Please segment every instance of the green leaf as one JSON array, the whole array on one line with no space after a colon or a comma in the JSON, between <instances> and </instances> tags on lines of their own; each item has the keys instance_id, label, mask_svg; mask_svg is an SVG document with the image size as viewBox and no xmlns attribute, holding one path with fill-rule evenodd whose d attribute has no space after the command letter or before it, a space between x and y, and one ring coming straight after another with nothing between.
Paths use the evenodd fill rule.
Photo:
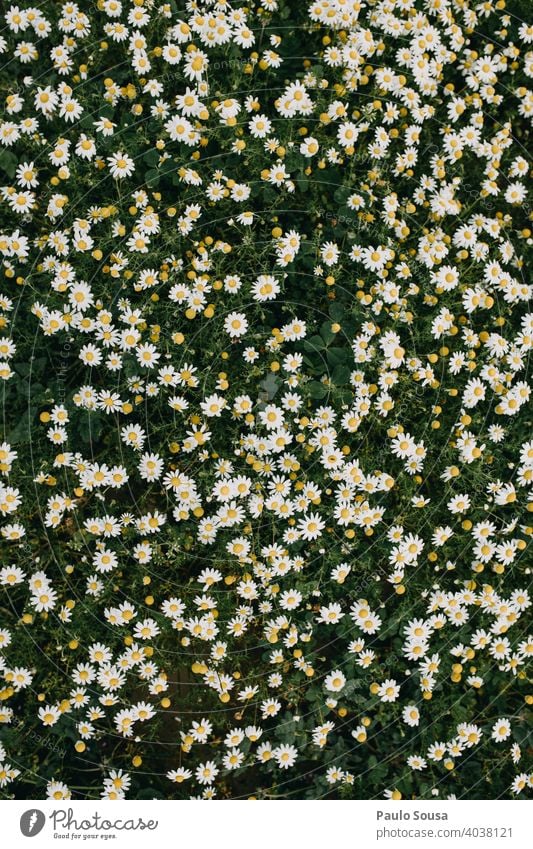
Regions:
<instances>
[{"instance_id":1,"label":"green leaf","mask_svg":"<svg viewBox=\"0 0 533 849\"><path fill-rule=\"evenodd\" d=\"M31 431L32 429L32 423L36 413L36 408L26 408L19 417L15 426L9 433L7 438L9 443L13 444L29 442L32 437Z\"/></svg>"},{"instance_id":2,"label":"green leaf","mask_svg":"<svg viewBox=\"0 0 533 849\"><path fill-rule=\"evenodd\" d=\"M321 326L320 333L327 346L335 337L335 335L331 329L331 321L325 321Z\"/></svg>"},{"instance_id":3,"label":"green leaf","mask_svg":"<svg viewBox=\"0 0 533 849\"><path fill-rule=\"evenodd\" d=\"M157 169L151 169L146 172L145 178L145 182L147 186L153 187L157 186L159 182L160 174Z\"/></svg>"},{"instance_id":4,"label":"green leaf","mask_svg":"<svg viewBox=\"0 0 533 849\"><path fill-rule=\"evenodd\" d=\"M332 383L336 385L343 385L349 382L350 375L351 371L349 367L344 365L337 365L334 369L331 378Z\"/></svg>"},{"instance_id":5,"label":"green leaf","mask_svg":"<svg viewBox=\"0 0 533 849\"><path fill-rule=\"evenodd\" d=\"M328 393L328 389L323 383L316 381L311 381L308 385L309 393L312 398L317 399L321 399L325 397Z\"/></svg>"},{"instance_id":6,"label":"green leaf","mask_svg":"<svg viewBox=\"0 0 533 849\"><path fill-rule=\"evenodd\" d=\"M334 321L341 322L346 314L346 306L338 302L331 302L329 309L329 313L331 317Z\"/></svg>"},{"instance_id":7,"label":"green leaf","mask_svg":"<svg viewBox=\"0 0 533 849\"><path fill-rule=\"evenodd\" d=\"M303 346L306 351L314 352L318 350L323 350L325 347L324 340L322 336L315 335L306 340L303 342Z\"/></svg>"},{"instance_id":8,"label":"green leaf","mask_svg":"<svg viewBox=\"0 0 533 849\"><path fill-rule=\"evenodd\" d=\"M143 155L143 159L150 167L154 168L159 162L160 155L156 149L153 148Z\"/></svg>"},{"instance_id":9,"label":"green leaf","mask_svg":"<svg viewBox=\"0 0 533 849\"><path fill-rule=\"evenodd\" d=\"M279 379L273 374L271 373L259 384L260 388L260 396L265 400L272 400L277 392L280 384Z\"/></svg>"},{"instance_id":10,"label":"green leaf","mask_svg":"<svg viewBox=\"0 0 533 849\"><path fill-rule=\"evenodd\" d=\"M327 349L327 361L332 367L341 364L348 365L350 361L350 353L347 349L338 347L332 347Z\"/></svg>"},{"instance_id":11,"label":"green leaf","mask_svg":"<svg viewBox=\"0 0 533 849\"><path fill-rule=\"evenodd\" d=\"M16 170L18 162L17 158L11 151L7 150L3 150L0 154L0 167L7 175L10 179L14 177Z\"/></svg>"}]
</instances>

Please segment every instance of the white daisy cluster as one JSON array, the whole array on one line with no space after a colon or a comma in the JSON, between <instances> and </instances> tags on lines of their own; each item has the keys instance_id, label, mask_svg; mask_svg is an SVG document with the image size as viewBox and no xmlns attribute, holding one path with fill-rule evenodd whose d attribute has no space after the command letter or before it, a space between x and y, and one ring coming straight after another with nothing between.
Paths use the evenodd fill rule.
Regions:
<instances>
[{"instance_id":1,"label":"white daisy cluster","mask_svg":"<svg viewBox=\"0 0 533 849\"><path fill-rule=\"evenodd\" d=\"M286 0L155 4L152 0L100 0L89 8L70 2L47 8L6 6L0 51L13 67L0 128L0 189L6 212L0 238L5 295L0 293L0 376L4 382L4 430L0 447L0 533L2 537L0 639L0 722L8 726L14 769L0 745L0 785L40 781L37 798L135 798L138 792L192 798L364 796L511 796L533 786L533 772L516 772L527 727L527 662L533 653L529 591L533 465L528 362L533 345L532 288L524 274L531 238L525 139L533 108L533 29L499 0L478 4L448 0L320 0L296 8ZM40 743L16 743L19 714ZM62 762L50 742L61 733L73 756Z\"/></svg>"}]
</instances>

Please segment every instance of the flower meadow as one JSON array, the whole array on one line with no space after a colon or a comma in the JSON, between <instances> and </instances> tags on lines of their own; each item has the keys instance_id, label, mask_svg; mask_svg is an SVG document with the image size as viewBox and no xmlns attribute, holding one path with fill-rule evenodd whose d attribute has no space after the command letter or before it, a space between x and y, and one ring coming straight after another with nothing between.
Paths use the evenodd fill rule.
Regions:
<instances>
[{"instance_id":1,"label":"flower meadow","mask_svg":"<svg viewBox=\"0 0 533 849\"><path fill-rule=\"evenodd\" d=\"M533 460L530 356L533 348L532 286L526 279L532 214L528 193L528 129L533 113L533 28L522 0L170 0L91 0L30 6L22 1L1 11L0 228L0 371L3 415L0 454L0 786L4 799L437 799L525 798L533 788L529 661L533 654L530 598Z\"/></svg>"}]
</instances>

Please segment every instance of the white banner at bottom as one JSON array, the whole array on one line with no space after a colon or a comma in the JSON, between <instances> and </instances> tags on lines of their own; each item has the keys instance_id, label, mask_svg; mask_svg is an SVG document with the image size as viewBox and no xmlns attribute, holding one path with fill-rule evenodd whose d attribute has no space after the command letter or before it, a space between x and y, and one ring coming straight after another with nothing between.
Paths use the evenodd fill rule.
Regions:
<instances>
[{"instance_id":1,"label":"white banner at bottom","mask_svg":"<svg viewBox=\"0 0 533 849\"><path fill-rule=\"evenodd\" d=\"M6 847L29 847L43 849L65 845L70 849L75 844L133 849L151 847L193 847L199 849L284 849L295 846L305 849L326 849L340 844L343 849L366 849L370 847L404 849L463 849L507 847L511 849L529 849L533 848L532 807L529 801L438 801L433 802L317 801L238 801L232 802L158 801L100 801L40 802L6 801L1 803L0 813L2 845Z\"/></svg>"}]
</instances>

